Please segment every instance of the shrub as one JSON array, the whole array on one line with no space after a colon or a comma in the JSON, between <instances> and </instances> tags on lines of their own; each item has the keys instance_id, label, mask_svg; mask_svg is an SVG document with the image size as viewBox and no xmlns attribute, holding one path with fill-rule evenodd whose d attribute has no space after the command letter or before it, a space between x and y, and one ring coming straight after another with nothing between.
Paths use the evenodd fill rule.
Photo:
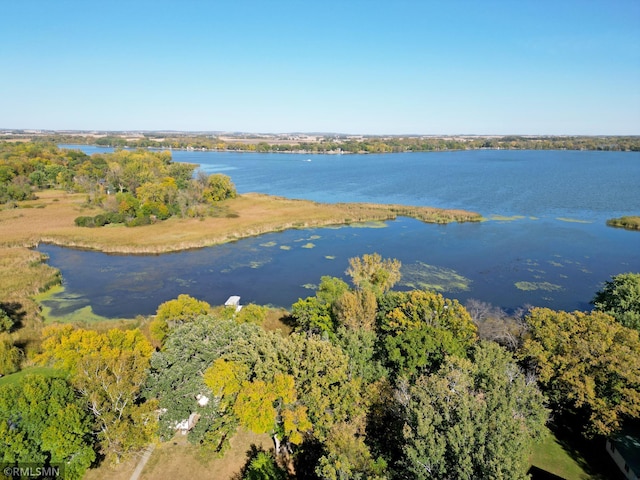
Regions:
<instances>
[{"instance_id":1,"label":"shrub","mask_svg":"<svg viewBox=\"0 0 640 480\"><path fill-rule=\"evenodd\" d=\"M81 217L77 217L74 221L76 225L76 226L83 227L93 227L95 226L94 219L93 217L87 216L79 216Z\"/></svg>"}]
</instances>

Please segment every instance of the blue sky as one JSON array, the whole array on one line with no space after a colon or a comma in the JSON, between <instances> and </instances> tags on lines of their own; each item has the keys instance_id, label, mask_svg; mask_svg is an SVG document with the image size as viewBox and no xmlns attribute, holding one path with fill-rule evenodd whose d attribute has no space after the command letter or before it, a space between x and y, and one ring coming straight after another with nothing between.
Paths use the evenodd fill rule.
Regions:
<instances>
[{"instance_id":1,"label":"blue sky","mask_svg":"<svg viewBox=\"0 0 640 480\"><path fill-rule=\"evenodd\" d=\"M0 128L107 130L190 130L262 132L334 132L360 134L640 134L640 0L380 1L375 0L271 1L226 0L222 1L123 1L5 0L0 13Z\"/></svg>"}]
</instances>

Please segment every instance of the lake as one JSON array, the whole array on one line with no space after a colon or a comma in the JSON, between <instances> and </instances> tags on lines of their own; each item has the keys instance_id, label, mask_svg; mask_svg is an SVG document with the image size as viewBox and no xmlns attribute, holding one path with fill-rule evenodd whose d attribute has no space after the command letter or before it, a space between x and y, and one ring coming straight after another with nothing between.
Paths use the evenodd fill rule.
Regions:
<instances>
[{"instance_id":1,"label":"lake","mask_svg":"<svg viewBox=\"0 0 640 480\"><path fill-rule=\"evenodd\" d=\"M243 304L251 302L288 307L299 298L311 295L322 275L344 276L349 258L373 252L403 261L403 283L399 288L430 288L462 301L473 297L510 310L528 304L566 310L588 310L592 296L610 276L629 271L640 272L640 233L605 227L606 218L640 213L640 152L517 151L478 150L474 151L367 155L260 154L229 152L173 151L173 160L196 163L207 173L221 172L230 175L240 193L253 191L325 202L357 201L457 208L478 211L490 220L481 223L432 225L409 219L364 225L291 231L276 233L200 250L153 256L120 256L41 245L38 249L50 256L49 264L61 270L66 291L48 303L59 315L91 304L94 313L112 318L154 313L159 304L184 292L213 304L223 303L229 295L241 295ZM87 153L109 150L82 146Z\"/></svg>"}]
</instances>

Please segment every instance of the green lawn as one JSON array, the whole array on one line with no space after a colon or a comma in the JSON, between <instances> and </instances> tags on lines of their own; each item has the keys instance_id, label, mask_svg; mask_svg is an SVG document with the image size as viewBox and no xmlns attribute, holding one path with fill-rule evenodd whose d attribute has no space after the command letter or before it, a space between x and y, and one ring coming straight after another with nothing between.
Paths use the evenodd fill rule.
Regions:
<instances>
[{"instance_id":1,"label":"green lawn","mask_svg":"<svg viewBox=\"0 0 640 480\"><path fill-rule=\"evenodd\" d=\"M539 469L556 475L567 480L584 480L592 478L583 468L579 462L571 456L569 452L563 447L555 436L551 431L547 430L544 440L535 446L534 451L530 458L531 464Z\"/></svg>"},{"instance_id":2,"label":"green lawn","mask_svg":"<svg viewBox=\"0 0 640 480\"><path fill-rule=\"evenodd\" d=\"M64 377L65 373L57 369L48 367L29 367L20 371L0 378L0 386L10 384L14 384L20 381L20 379L27 375L32 374L38 374L50 377Z\"/></svg>"}]
</instances>

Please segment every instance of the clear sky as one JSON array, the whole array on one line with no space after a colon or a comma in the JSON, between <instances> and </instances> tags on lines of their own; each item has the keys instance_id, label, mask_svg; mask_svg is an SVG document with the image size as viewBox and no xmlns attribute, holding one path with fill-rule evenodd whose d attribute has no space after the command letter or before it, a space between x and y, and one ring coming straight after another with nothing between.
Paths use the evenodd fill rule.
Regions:
<instances>
[{"instance_id":1,"label":"clear sky","mask_svg":"<svg viewBox=\"0 0 640 480\"><path fill-rule=\"evenodd\" d=\"M2 0L0 7L0 128L107 130L183 130L265 132L332 132L362 134L640 134L640 0L475 0L471 1L383 0L252 0L169 1L155 0Z\"/></svg>"}]
</instances>

